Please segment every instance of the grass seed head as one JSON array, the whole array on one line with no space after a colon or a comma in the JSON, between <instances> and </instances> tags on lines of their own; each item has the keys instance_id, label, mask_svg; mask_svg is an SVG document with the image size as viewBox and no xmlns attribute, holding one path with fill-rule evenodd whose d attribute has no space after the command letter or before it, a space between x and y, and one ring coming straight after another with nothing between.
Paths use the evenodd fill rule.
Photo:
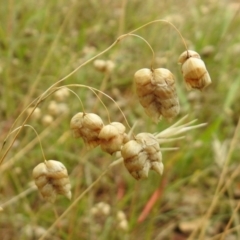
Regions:
<instances>
[{"instance_id":1,"label":"grass seed head","mask_svg":"<svg viewBox=\"0 0 240 240\"><path fill-rule=\"evenodd\" d=\"M75 138L77 138L81 137L87 145L90 148L98 146L100 142L99 137L98 137L100 132L104 125L102 119L97 115L93 113L85 113L79 112L71 119L70 126L71 129Z\"/></svg>"},{"instance_id":2,"label":"grass seed head","mask_svg":"<svg viewBox=\"0 0 240 240\"><path fill-rule=\"evenodd\" d=\"M185 82L187 89L190 90L193 88L199 89L201 90L208 86L210 83L211 85L211 79L209 74L204 63L197 52L189 50L182 53L179 58L178 61L182 66L182 72Z\"/></svg>"},{"instance_id":3,"label":"grass seed head","mask_svg":"<svg viewBox=\"0 0 240 240\"><path fill-rule=\"evenodd\" d=\"M54 203L56 199L56 195L59 194L66 196L69 199L71 199L71 187L69 179L67 170L64 165L60 162L55 160L49 160L39 164L33 169L33 176L35 183L44 199L49 202Z\"/></svg>"},{"instance_id":4,"label":"grass seed head","mask_svg":"<svg viewBox=\"0 0 240 240\"><path fill-rule=\"evenodd\" d=\"M159 144L155 136L149 133L139 133L135 138L135 140L131 140L125 144L123 146L121 150L122 158L123 156L125 166L131 175L137 180L146 178L148 177L148 173L150 169L154 170L158 173L162 175L163 171L162 156Z\"/></svg>"},{"instance_id":5,"label":"grass seed head","mask_svg":"<svg viewBox=\"0 0 240 240\"><path fill-rule=\"evenodd\" d=\"M168 119L174 118L179 112L180 108L175 86L175 82L173 74L169 70L164 68L160 68L152 70L145 68L139 70L135 73L134 78L136 86L136 90L140 103L144 108L146 113L154 122L158 122L162 116Z\"/></svg>"},{"instance_id":6,"label":"grass seed head","mask_svg":"<svg viewBox=\"0 0 240 240\"><path fill-rule=\"evenodd\" d=\"M126 129L124 125L118 122L113 122L108 125L105 125L101 130L99 134L100 143L102 150L109 153L110 154L112 154L118 151L120 151L121 147L124 142L124 140L127 136L125 132Z\"/></svg>"}]
</instances>

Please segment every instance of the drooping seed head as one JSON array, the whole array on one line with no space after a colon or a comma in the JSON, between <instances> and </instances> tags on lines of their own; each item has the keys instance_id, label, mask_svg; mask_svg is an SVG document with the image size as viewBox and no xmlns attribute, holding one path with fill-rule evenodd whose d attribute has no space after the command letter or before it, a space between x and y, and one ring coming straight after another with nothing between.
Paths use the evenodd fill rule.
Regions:
<instances>
[{"instance_id":1,"label":"drooping seed head","mask_svg":"<svg viewBox=\"0 0 240 240\"><path fill-rule=\"evenodd\" d=\"M125 166L131 175L137 180L146 178L148 177L148 173L150 169L154 170L160 174L164 173L163 172L162 156L159 144L155 136L149 133L141 133L136 136L134 140L131 140L125 144L123 146L121 150L122 158L123 156Z\"/></svg>"},{"instance_id":2,"label":"drooping seed head","mask_svg":"<svg viewBox=\"0 0 240 240\"><path fill-rule=\"evenodd\" d=\"M87 145L89 147L95 147L99 145L99 136L98 138L99 133L103 127L104 125L102 119L97 115L93 113L85 113L79 112L71 119L70 126L71 129L75 138L77 138L81 137Z\"/></svg>"},{"instance_id":3,"label":"drooping seed head","mask_svg":"<svg viewBox=\"0 0 240 240\"><path fill-rule=\"evenodd\" d=\"M109 153L110 154L112 154L120 150L122 145L123 144L125 139L127 136L125 132L126 129L124 125L118 122L113 122L108 125L105 125L101 130L99 134L100 143L102 150Z\"/></svg>"},{"instance_id":4,"label":"drooping seed head","mask_svg":"<svg viewBox=\"0 0 240 240\"><path fill-rule=\"evenodd\" d=\"M182 63L182 72L185 82L185 84L188 90L190 90L193 88L199 89L201 90L208 86L210 83L211 85L211 79L209 74L204 63L197 52L189 50L184 52L180 55L178 61L181 65Z\"/></svg>"},{"instance_id":5,"label":"drooping seed head","mask_svg":"<svg viewBox=\"0 0 240 240\"><path fill-rule=\"evenodd\" d=\"M158 122L162 116L168 119L174 118L179 112L180 108L175 86L175 82L173 74L169 70L164 68L160 68L152 70L144 68L145 69L141 69L135 73L134 78L136 86L136 90L139 100L141 104L144 108L146 113L154 122Z\"/></svg>"},{"instance_id":6,"label":"drooping seed head","mask_svg":"<svg viewBox=\"0 0 240 240\"><path fill-rule=\"evenodd\" d=\"M69 179L67 170L64 165L60 162L55 160L49 160L39 164L33 169L33 176L36 186L37 184L38 189L45 200L54 203L56 199L57 194L60 194L65 196L69 199L71 199L71 187Z\"/></svg>"}]
</instances>

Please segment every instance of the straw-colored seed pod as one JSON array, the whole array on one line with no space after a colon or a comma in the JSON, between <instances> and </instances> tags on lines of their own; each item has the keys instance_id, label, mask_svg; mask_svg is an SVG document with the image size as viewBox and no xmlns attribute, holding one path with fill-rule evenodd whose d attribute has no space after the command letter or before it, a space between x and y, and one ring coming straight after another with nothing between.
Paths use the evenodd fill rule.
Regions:
<instances>
[{"instance_id":1,"label":"straw-colored seed pod","mask_svg":"<svg viewBox=\"0 0 240 240\"><path fill-rule=\"evenodd\" d=\"M136 91L139 98L140 103L144 108L147 115L152 118L153 122L158 122L162 116L168 119L174 118L179 112L180 108L175 86L175 82L173 74L169 70L164 68L160 68L152 70L146 68L138 70L135 74L134 78L136 85Z\"/></svg>"},{"instance_id":2,"label":"straw-colored seed pod","mask_svg":"<svg viewBox=\"0 0 240 240\"><path fill-rule=\"evenodd\" d=\"M193 88L200 89L200 90L206 87L210 84L211 84L211 79L209 74L204 63L197 52L190 50L183 52L180 56L178 60L179 63L182 64L182 72L185 82L187 89L190 90Z\"/></svg>"},{"instance_id":3,"label":"straw-colored seed pod","mask_svg":"<svg viewBox=\"0 0 240 240\"><path fill-rule=\"evenodd\" d=\"M39 164L33 169L33 176L35 183L44 199L49 202L54 203L56 199L56 195L59 194L66 196L69 199L71 199L71 187L69 179L67 170L64 165L60 162L55 160L49 160Z\"/></svg>"},{"instance_id":4,"label":"straw-colored seed pod","mask_svg":"<svg viewBox=\"0 0 240 240\"><path fill-rule=\"evenodd\" d=\"M100 143L102 150L109 153L110 154L112 154L120 150L122 145L127 137L127 135L125 132L126 129L124 125L118 122L113 122L108 125L105 125L101 130L99 134Z\"/></svg>"},{"instance_id":5,"label":"straw-colored seed pod","mask_svg":"<svg viewBox=\"0 0 240 240\"><path fill-rule=\"evenodd\" d=\"M89 148L95 147L99 145L99 139L98 137L99 133L104 125L102 119L97 115L93 113L85 113L79 112L71 119L70 126L71 129L75 138L77 138L81 137L87 145Z\"/></svg>"},{"instance_id":6,"label":"straw-colored seed pod","mask_svg":"<svg viewBox=\"0 0 240 240\"><path fill-rule=\"evenodd\" d=\"M148 177L148 173L150 169L154 170L158 173L162 175L163 171L162 155L161 153L159 144L156 138L152 134L148 133L139 133L135 138L135 140L131 140L124 144L121 150L122 158L123 156L125 166L131 175L137 180L146 178Z\"/></svg>"}]
</instances>

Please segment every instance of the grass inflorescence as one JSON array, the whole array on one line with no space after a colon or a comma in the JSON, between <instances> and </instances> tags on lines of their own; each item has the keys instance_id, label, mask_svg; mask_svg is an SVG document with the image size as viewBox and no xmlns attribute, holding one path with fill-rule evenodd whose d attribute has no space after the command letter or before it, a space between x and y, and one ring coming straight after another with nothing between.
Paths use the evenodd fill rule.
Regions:
<instances>
[{"instance_id":1,"label":"grass inflorescence","mask_svg":"<svg viewBox=\"0 0 240 240\"><path fill-rule=\"evenodd\" d=\"M239 168L238 163L239 135L239 98L238 94L240 78L238 56L240 50L238 28L240 21L238 1L206 1L156 2L118 1L73 1L67 3L63 1L40 2L36 3L7 1L6 8L0 6L1 19L0 44L0 128L1 158L0 173L0 235L2 239L210 239L239 238ZM182 52L185 59L177 64ZM144 68L140 77L134 73ZM36 166L40 166L35 173L33 179L32 172ZM211 79L202 76L207 72ZM38 190L33 181L37 181Z\"/></svg>"}]
</instances>

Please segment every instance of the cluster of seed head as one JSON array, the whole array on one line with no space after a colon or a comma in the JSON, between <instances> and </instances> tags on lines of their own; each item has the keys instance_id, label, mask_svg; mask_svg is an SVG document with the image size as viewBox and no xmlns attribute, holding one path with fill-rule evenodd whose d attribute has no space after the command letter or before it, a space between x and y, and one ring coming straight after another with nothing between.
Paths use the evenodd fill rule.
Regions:
<instances>
[{"instance_id":1,"label":"cluster of seed head","mask_svg":"<svg viewBox=\"0 0 240 240\"><path fill-rule=\"evenodd\" d=\"M54 203L56 199L57 194L63 195L67 197L69 199L71 199L71 187L69 179L67 170L64 165L60 162L55 160L49 160L44 162L37 165L33 170L33 176L35 183L37 186L43 198L47 201Z\"/></svg>"},{"instance_id":2,"label":"cluster of seed head","mask_svg":"<svg viewBox=\"0 0 240 240\"><path fill-rule=\"evenodd\" d=\"M167 119L171 119L175 117L180 112L180 107L175 85L175 80L173 75L168 69L162 68L152 69L144 68L137 71L134 76L135 86L136 84L136 92L138 96L140 104L142 105L147 115L155 122L157 122L163 117ZM211 79L207 70L204 63L197 52L191 50L187 50L181 54L178 60L179 64L181 64L182 72L187 89L190 90L193 88L199 89L201 90L206 87L211 83Z\"/></svg>"},{"instance_id":3,"label":"cluster of seed head","mask_svg":"<svg viewBox=\"0 0 240 240\"><path fill-rule=\"evenodd\" d=\"M178 60L179 64L181 64L182 72L185 82L187 89L190 90L194 88L201 90L208 86L210 83L211 85L211 79L209 74L203 61L198 53L194 51L190 50L183 52L180 56Z\"/></svg>"},{"instance_id":4,"label":"cluster of seed head","mask_svg":"<svg viewBox=\"0 0 240 240\"><path fill-rule=\"evenodd\" d=\"M102 120L97 114L91 113L87 113L79 112L72 118L70 123L70 127L73 133L73 137L75 138L79 138L81 137L89 148L93 148L99 145L100 143L99 134L104 125Z\"/></svg>"},{"instance_id":5,"label":"cluster of seed head","mask_svg":"<svg viewBox=\"0 0 240 240\"><path fill-rule=\"evenodd\" d=\"M121 150L121 154L124 160L125 166L133 177L138 180L143 179L148 177L148 173L150 169L154 170L161 175L163 172L164 167L162 161L162 154L160 150L160 146L155 136L149 133L141 133L136 135L135 139L131 140L124 144Z\"/></svg>"},{"instance_id":6,"label":"cluster of seed head","mask_svg":"<svg viewBox=\"0 0 240 240\"><path fill-rule=\"evenodd\" d=\"M112 155L113 154L121 150L122 144L128 141L128 137L126 133L125 134L126 128L122 123L118 122L113 122L107 125L104 125L103 121L97 114L91 113L86 113L80 112L73 116L70 123L70 127L75 138L82 138L86 145L91 148L98 147L96 146L100 145L102 150Z\"/></svg>"},{"instance_id":7,"label":"cluster of seed head","mask_svg":"<svg viewBox=\"0 0 240 240\"><path fill-rule=\"evenodd\" d=\"M169 70L164 68L160 68L151 70L151 69L144 68L144 69L139 70L135 73L134 78L136 86L136 91L139 98L140 103L144 108L147 115L152 118L154 122L158 122L162 116L168 119L174 118L179 112L180 108L175 86L175 82L173 74Z\"/></svg>"},{"instance_id":8,"label":"cluster of seed head","mask_svg":"<svg viewBox=\"0 0 240 240\"><path fill-rule=\"evenodd\" d=\"M71 118L70 126L74 138L82 138L88 148L93 148L100 146L103 151L111 154L120 153L126 168L133 177L137 180L143 179L148 177L149 170L153 170L162 176L164 167L162 160L162 156L160 144L172 140L167 138L203 125L198 125L189 127L194 121L180 126L181 120L162 132L154 134L142 132L135 136L126 133L126 128L121 122L111 122L105 126L101 117L94 113L79 112ZM176 90L174 75L167 69L163 68L151 69L144 68L137 71L134 76L134 80L136 85L136 92L140 102L148 116L151 117L154 122L158 122L163 117L169 119L173 118L179 113L180 109L179 102ZM54 160L49 160L36 166L33 171L33 177L38 188L42 195L47 201L54 202L57 194L61 194L71 199L71 188L66 167L61 163ZM211 83L211 79L203 61L201 59L198 53L188 50L180 55L179 60L187 89L197 88L201 90ZM115 66L110 62L97 59L94 63L95 68L106 73L110 73ZM59 103L52 101L48 107L51 112L51 116L58 115L62 112L59 107ZM67 89L62 88L54 94L57 101L63 101L68 95ZM32 116L38 116L39 112L37 108Z\"/></svg>"},{"instance_id":9,"label":"cluster of seed head","mask_svg":"<svg viewBox=\"0 0 240 240\"><path fill-rule=\"evenodd\" d=\"M77 138L81 137L88 146L93 147L100 145L101 149L105 152L112 154L120 152L123 159L126 167L132 176L137 180L149 177L147 176L150 169L154 170L161 175L163 171L162 156L159 144L155 136L149 133L141 133L137 135L130 137L125 133L126 129L122 123L117 122L113 122L107 125L104 125L102 120L98 115L91 113L85 113L79 112L71 119L70 126L74 137Z\"/></svg>"}]
</instances>

